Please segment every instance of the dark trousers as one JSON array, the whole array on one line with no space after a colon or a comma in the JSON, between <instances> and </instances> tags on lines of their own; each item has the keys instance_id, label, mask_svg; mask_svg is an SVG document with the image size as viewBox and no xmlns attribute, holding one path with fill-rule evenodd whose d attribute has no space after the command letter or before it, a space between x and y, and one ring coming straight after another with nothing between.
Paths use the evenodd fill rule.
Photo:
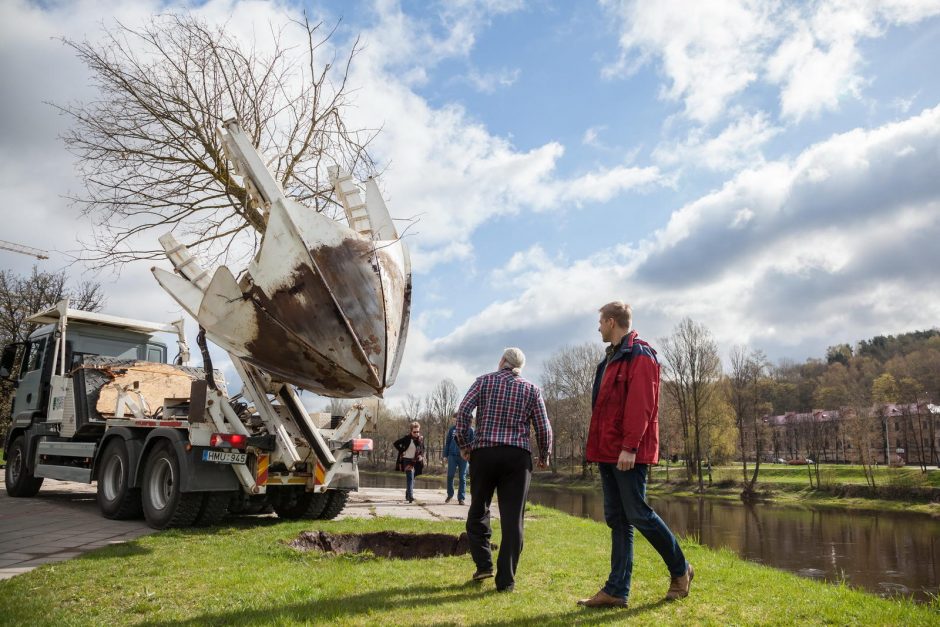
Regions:
<instances>
[{"instance_id":1,"label":"dark trousers","mask_svg":"<svg viewBox=\"0 0 940 627\"><path fill-rule=\"evenodd\" d=\"M471 501L466 526L472 556L478 570L492 570L493 564L490 543L492 532L490 517L490 507L494 490L497 494L501 522L502 536L497 561L495 584L498 589L513 587L517 565L523 548L523 524L525 505L532 474L532 458L530 453L522 448L510 446L497 446L477 449L472 452L470 461Z\"/></svg>"},{"instance_id":2,"label":"dark trousers","mask_svg":"<svg viewBox=\"0 0 940 627\"><path fill-rule=\"evenodd\" d=\"M670 529L646 502L646 487L648 464L638 464L628 471L617 470L616 464L600 463L599 467L603 491L605 518L611 532L612 547L611 554L611 572L603 590L608 594L620 598L627 598L630 592L633 564L634 529L638 530L661 556L672 577L679 577L685 574L688 565L683 553Z\"/></svg>"}]
</instances>

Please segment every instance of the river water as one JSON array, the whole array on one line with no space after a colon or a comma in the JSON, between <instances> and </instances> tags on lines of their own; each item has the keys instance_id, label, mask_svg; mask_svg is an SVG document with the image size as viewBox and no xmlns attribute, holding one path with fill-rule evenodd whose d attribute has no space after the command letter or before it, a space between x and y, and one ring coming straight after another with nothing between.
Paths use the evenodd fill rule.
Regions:
<instances>
[{"instance_id":1,"label":"river water","mask_svg":"<svg viewBox=\"0 0 940 627\"><path fill-rule=\"evenodd\" d=\"M811 578L848 584L884 596L904 595L923 602L940 593L940 521L921 514L847 512L836 510L813 510L762 504L753 506L701 498L650 498L650 503L677 535L692 537L708 547L731 549L743 558ZM601 492L532 486L529 497L530 502L555 508L570 514L604 521ZM363 486L404 488L404 477L362 473ZM418 478L416 488L443 489L443 481Z\"/></svg>"}]
</instances>

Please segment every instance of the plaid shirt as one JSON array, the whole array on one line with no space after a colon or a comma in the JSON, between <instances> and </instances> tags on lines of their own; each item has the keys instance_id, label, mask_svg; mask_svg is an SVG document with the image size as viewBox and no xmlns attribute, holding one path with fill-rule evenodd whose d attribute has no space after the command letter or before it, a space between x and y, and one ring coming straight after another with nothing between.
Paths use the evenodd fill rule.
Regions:
<instances>
[{"instance_id":1,"label":"plaid shirt","mask_svg":"<svg viewBox=\"0 0 940 627\"><path fill-rule=\"evenodd\" d=\"M530 423L534 426L541 460L547 460L552 444L552 430L539 388L534 384L516 375L509 368L478 377L465 396L457 411L456 429L456 439L461 448L467 447L469 429L473 418L472 410L476 409L475 435L469 446L471 450L488 447L504 445L515 446L530 451Z\"/></svg>"}]
</instances>

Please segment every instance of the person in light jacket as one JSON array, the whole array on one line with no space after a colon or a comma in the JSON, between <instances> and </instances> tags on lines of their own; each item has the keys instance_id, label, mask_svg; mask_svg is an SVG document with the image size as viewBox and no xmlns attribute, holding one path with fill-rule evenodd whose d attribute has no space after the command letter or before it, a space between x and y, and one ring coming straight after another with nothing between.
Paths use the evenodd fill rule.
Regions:
<instances>
[{"instance_id":1,"label":"person in light jacket","mask_svg":"<svg viewBox=\"0 0 940 627\"><path fill-rule=\"evenodd\" d=\"M418 422L412 422L410 426L410 432L392 444L398 452L396 464L396 470L406 473L406 501L410 503L414 501L414 478L423 473L424 461L424 439L420 432L420 426Z\"/></svg>"}]
</instances>

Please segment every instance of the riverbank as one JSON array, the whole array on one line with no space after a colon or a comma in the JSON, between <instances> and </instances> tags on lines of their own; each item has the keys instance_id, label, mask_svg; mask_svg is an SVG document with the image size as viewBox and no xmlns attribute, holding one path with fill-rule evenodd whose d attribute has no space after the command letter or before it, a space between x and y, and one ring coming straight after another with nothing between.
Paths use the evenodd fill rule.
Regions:
<instances>
[{"instance_id":1,"label":"riverbank","mask_svg":"<svg viewBox=\"0 0 940 627\"><path fill-rule=\"evenodd\" d=\"M334 532L460 533L463 523L384 518L365 520L279 522L273 519L248 519L214 529L162 532L0 582L0 623L33 625L92 624L192 625L341 623L346 624L612 624L632 620L663 625L794 624L932 625L940 619L940 604L918 605L906 600L886 600L845 587L816 582L738 559L730 551L714 551L684 540L683 547L697 571L690 598L673 604L661 601L669 581L660 559L643 538L637 541L633 592L628 609L592 610L576 607L574 600L594 593L605 577L609 562L609 531L604 524L534 506L526 527L526 545L513 594L496 594L491 580L478 585L467 581L473 569L469 556L407 561L381 559L366 555L340 556L298 552L286 545L303 531L317 529ZM500 542L498 526L493 541Z\"/></svg>"},{"instance_id":2,"label":"riverbank","mask_svg":"<svg viewBox=\"0 0 940 627\"><path fill-rule=\"evenodd\" d=\"M866 486L862 469L854 466L837 466L821 467L822 488L809 487L806 467L771 466L761 469L761 479L756 486L756 501L791 507L837 509L862 512L895 512L916 513L940 518L940 471L933 470L924 476L918 469L877 468L875 477L879 487L873 491ZM743 486L740 468L729 467L714 468L712 484L706 483L704 492L699 492L697 483L684 481L684 468L674 466L670 468L667 482L665 465L654 468L647 492L652 496L670 496L704 498L740 503ZM531 485L590 491L600 490L599 478L596 473L586 478L567 472L535 471ZM423 478L444 483L447 478L432 468ZM371 474L401 476L398 472L362 470ZM891 498L880 498L879 493L889 493Z\"/></svg>"}]
</instances>

